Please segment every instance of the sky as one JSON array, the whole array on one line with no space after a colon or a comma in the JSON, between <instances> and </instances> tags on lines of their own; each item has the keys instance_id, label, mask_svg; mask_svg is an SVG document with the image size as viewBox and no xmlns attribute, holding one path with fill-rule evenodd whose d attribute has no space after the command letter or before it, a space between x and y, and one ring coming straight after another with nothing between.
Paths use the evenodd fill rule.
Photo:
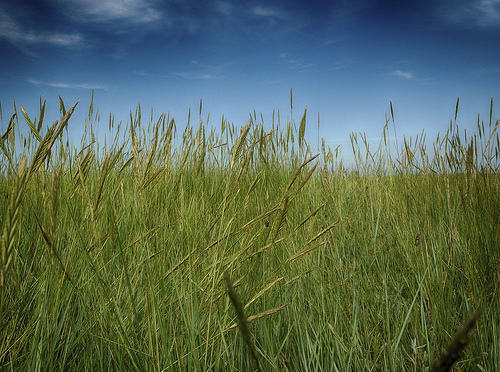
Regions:
<instances>
[{"instance_id":1,"label":"sky","mask_svg":"<svg viewBox=\"0 0 500 372\"><path fill-rule=\"evenodd\" d=\"M415 136L425 130L428 139L433 139L438 132L444 134L454 116L456 100L461 97L457 124L471 134L475 130L478 113L487 123L491 98L500 100L500 0L336 0L330 1L266 0L37 0L1 0L0 5L0 100L3 114L1 124L4 132L13 111L13 96L18 108L21 104L31 117L39 116L39 97L47 101L46 126L59 118L59 95L68 107L80 100L69 126L69 132L79 144L93 89L94 105L102 116L98 125L100 135L107 130L109 113L125 123L140 102L145 121L153 108L155 119L164 111L174 117L179 131L184 129L190 107L193 126L198 124L199 101L203 100L202 118L205 122L210 111L209 127L220 127L222 117L238 126L244 126L251 112L263 113L265 127L270 128L273 111L279 109L282 124L288 116L298 124L307 105L307 138L314 152L318 146L318 113L320 122L319 134L332 149L340 145L344 154L350 153L349 133L364 132L369 140L378 143L392 101L398 138ZM494 121L500 117L497 103L494 107ZM290 108L290 89L293 89L293 112Z\"/></svg>"}]
</instances>

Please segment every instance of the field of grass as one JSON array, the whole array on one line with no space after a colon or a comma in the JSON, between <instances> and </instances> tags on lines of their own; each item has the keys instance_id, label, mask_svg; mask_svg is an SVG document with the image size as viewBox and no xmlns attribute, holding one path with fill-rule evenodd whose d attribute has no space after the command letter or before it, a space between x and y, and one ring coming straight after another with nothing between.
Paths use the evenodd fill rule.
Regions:
<instances>
[{"instance_id":1,"label":"field of grass","mask_svg":"<svg viewBox=\"0 0 500 372\"><path fill-rule=\"evenodd\" d=\"M337 151L325 147L316 155L304 139L306 120L266 123L266 127L256 116L241 128L223 121L217 129L204 125L200 107L199 124L180 127L166 115L144 120L139 107L126 124L110 122L107 140L100 144L94 133L95 113L91 104L83 138L77 148L69 144L67 131L75 105L67 110L60 100L61 120L47 127L42 103L37 120L16 109L0 142L0 211L2 230L0 274L0 371L81 371L85 370L190 371L429 371L469 315L483 309L464 352L454 370L500 371L500 233L499 122L478 120L476 133L467 138L455 125L435 140L429 153L422 138L400 140L399 148L388 144L394 116L388 115L380 145L374 152L361 134L351 136L355 165L347 167ZM20 120L28 122L30 133L19 133Z\"/></svg>"}]
</instances>

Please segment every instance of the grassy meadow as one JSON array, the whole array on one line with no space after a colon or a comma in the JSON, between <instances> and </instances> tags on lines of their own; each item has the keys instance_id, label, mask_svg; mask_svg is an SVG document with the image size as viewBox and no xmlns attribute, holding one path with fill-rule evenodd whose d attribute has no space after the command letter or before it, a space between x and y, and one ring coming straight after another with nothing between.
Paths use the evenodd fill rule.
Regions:
<instances>
[{"instance_id":1,"label":"grassy meadow","mask_svg":"<svg viewBox=\"0 0 500 372\"><path fill-rule=\"evenodd\" d=\"M110 122L106 140L99 142L94 132L97 115L91 102L83 136L77 146L70 143L67 130L74 110L86 110L77 104L68 109L60 99L60 118L45 118L43 102L38 113L27 113L16 105L0 142L0 211L2 230L0 276L0 371L250 371L406 371L441 370L433 366L467 318L480 308L483 314L465 331L460 340L468 344L453 370L500 371L500 234L499 121L478 119L476 132L466 136L455 123L457 111L448 131L435 138L429 151L423 134L415 139L400 137L398 147L389 142L395 130L391 104L378 149L371 149L362 133L350 136L355 164L346 166L339 150L323 145L318 155L305 140L306 112L300 122L280 122L279 113L266 126L254 112L247 124L240 127L223 120L215 129L200 116L181 126L166 115L144 118L139 106L126 124ZM21 121L28 123L28 133L19 131Z\"/></svg>"}]
</instances>

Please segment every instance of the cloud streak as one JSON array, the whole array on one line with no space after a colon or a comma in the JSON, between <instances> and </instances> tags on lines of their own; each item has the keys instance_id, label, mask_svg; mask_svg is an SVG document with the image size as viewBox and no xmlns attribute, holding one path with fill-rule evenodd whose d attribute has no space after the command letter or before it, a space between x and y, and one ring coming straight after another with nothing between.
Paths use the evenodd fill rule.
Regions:
<instances>
[{"instance_id":1,"label":"cloud streak","mask_svg":"<svg viewBox=\"0 0 500 372\"><path fill-rule=\"evenodd\" d=\"M467 29L478 28L483 29L500 28L500 0L457 0L451 7L449 3L438 6L433 10L438 19L442 19L449 24L455 26Z\"/></svg>"},{"instance_id":2,"label":"cloud streak","mask_svg":"<svg viewBox=\"0 0 500 372\"><path fill-rule=\"evenodd\" d=\"M186 79L199 80L208 80L215 79L215 77L213 74L205 73L185 72L176 72L172 74Z\"/></svg>"},{"instance_id":3,"label":"cloud streak","mask_svg":"<svg viewBox=\"0 0 500 372\"><path fill-rule=\"evenodd\" d=\"M283 53L278 56L280 62L284 63L286 65L292 70L309 70L315 68L315 64L313 63L307 62L301 59L295 58L290 58L287 53Z\"/></svg>"},{"instance_id":4,"label":"cloud streak","mask_svg":"<svg viewBox=\"0 0 500 372\"><path fill-rule=\"evenodd\" d=\"M33 85L40 85L58 88L77 90L107 90L109 89L106 85L86 83L72 83L56 82L52 82L46 83L42 81L33 79L26 80Z\"/></svg>"},{"instance_id":5,"label":"cloud streak","mask_svg":"<svg viewBox=\"0 0 500 372\"><path fill-rule=\"evenodd\" d=\"M48 32L46 31L38 32L24 28L14 21L4 10L0 8L0 37L15 45L21 44L26 45L32 45L47 44L62 47L70 47L78 45L82 43L83 37L77 33L68 34L56 32Z\"/></svg>"},{"instance_id":6,"label":"cloud streak","mask_svg":"<svg viewBox=\"0 0 500 372\"><path fill-rule=\"evenodd\" d=\"M410 80L414 79L414 75L413 72L404 71L400 70L396 70L391 73L392 76L395 76L409 80Z\"/></svg>"},{"instance_id":7,"label":"cloud streak","mask_svg":"<svg viewBox=\"0 0 500 372\"><path fill-rule=\"evenodd\" d=\"M257 16L267 17L271 17L279 19L284 19L288 18L285 12L281 10L275 9L269 7L261 6L256 6L251 9L251 14Z\"/></svg>"},{"instance_id":8,"label":"cloud streak","mask_svg":"<svg viewBox=\"0 0 500 372\"><path fill-rule=\"evenodd\" d=\"M500 0L482 0L475 6L479 14L478 20L482 21L483 25L496 25L496 26L500 25Z\"/></svg>"},{"instance_id":9,"label":"cloud streak","mask_svg":"<svg viewBox=\"0 0 500 372\"><path fill-rule=\"evenodd\" d=\"M113 0L56 0L57 6L62 6L66 13L71 17L80 21L89 22L126 21L130 23L148 23L155 22L161 19L163 15L162 12L155 8L150 1L144 0L120 0L122 1Z\"/></svg>"}]
</instances>

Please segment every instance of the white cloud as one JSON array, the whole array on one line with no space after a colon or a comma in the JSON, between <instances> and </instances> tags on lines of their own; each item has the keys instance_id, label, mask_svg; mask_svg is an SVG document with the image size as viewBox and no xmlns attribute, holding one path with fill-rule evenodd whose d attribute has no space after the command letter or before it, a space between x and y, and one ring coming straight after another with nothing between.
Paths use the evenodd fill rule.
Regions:
<instances>
[{"instance_id":1,"label":"white cloud","mask_svg":"<svg viewBox=\"0 0 500 372\"><path fill-rule=\"evenodd\" d=\"M151 74L144 70L138 70L140 71L135 71L135 72L137 75L147 77L152 76Z\"/></svg>"},{"instance_id":2,"label":"white cloud","mask_svg":"<svg viewBox=\"0 0 500 372\"><path fill-rule=\"evenodd\" d=\"M484 26L485 25L496 25L500 24L500 0L480 0L476 7L478 13L478 21L482 22Z\"/></svg>"},{"instance_id":3,"label":"white cloud","mask_svg":"<svg viewBox=\"0 0 500 372\"><path fill-rule=\"evenodd\" d=\"M263 16L275 16L276 14L277 13L273 10L268 8L260 7L262 6L257 6L252 9L253 14Z\"/></svg>"},{"instance_id":4,"label":"white cloud","mask_svg":"<svg viewBox=\"0 0 500 372\"><path fill-rule=\"evenodd\" d=\"M286 13L280 10L264 6L256 6L251 9L252 14L257 16L270 17L281 19L286 19L287 17Z\"/></svg>"},{"instance_id":5,"label":"white cloud","mask_svg":"<svg viewBox=\"0 0 500 372\"><path fill-rule=\"evenodd\" d=\"M0 7L0 38L3 38L16 45L20 44L27 45L49 44L57 46L68 47L80 44L83 40L82 36L76 33L70 34L51 32L36 32L33 30L23 28L19 25L5 12Z\"/></svg>"},{"instance_id":6,"label":"white cloud","mask_svg":"<svg viewBox=\"0 0 500 372\"><path fill-rule=\"evenodd\" d=\"M311 69L315 67L315 63L308 63L301 59L290 58L287 53L281 53L278 57L281 62L287 64L290 69L295 70L307 70Z\"/></svg>"},{"instance_id":7,"label":"white cloud","mask_svg":"<svg viewBox=\"0 0 500 372\"><path fill-rule=\"evenodd\" d=\"M55 33L51 33L41 37L42 40L38 40L37 42L44 42L49 43L54 45L65 46L70 46L82 43L82 37L78 34L67 34Z\"/></svg>"},{"instance_id":8,"label":"white cloud","mask_svg":"<svg viewBox=\"0 0 500 372\"><path fill-rule=\"evenodd\" d=\"M173 74L175 75L186 79L203 80L210 80L215 78L216 77L212 74L205 73L185 72L177 72Z\"/></svg>"},{"instance_id":9,"label":"white cloud","mask_svg":"<svg viewBox=\"0 0 500 372\"><path fill-rule=\"evenodd\" d=\"M500 68L492 67L486 67L488 68L483 68L475 72L481 73L490 74L499 74L500 72Z\"/></svg>"},{"instance_id":10,"label":"white cloud","mask_svg":"<svg viewBox=\"0 0 500 372\"><path fill-rule=\"evenodd\" d=\"M148 0L62 0L58 0L59 6L63 6L68 14L73 18L83 18L84 21L91 21L104 22L112 20L123 20L134 23L148 23L155 22L161 19L163 15L160 11L154 8Z\"/></svg>"},{"instance_id":11,"label":"white cloud","mask_svg":"<svg viewBox=\"0 0 500 372\"><path fill-rule=\"evenodd\" d=\"M414 74L411 72L399 70L396 70L392 72L391 75L403 78L410 80L414 78Z\"/></svg>"},{"instance_id":12,"label":"white cloud","mask_svg":"<svg viewBox=\"0 0 500 372\"><path fill-rule=\"evenodd\" d=\"M233 14L234 10L234 6L232 3L224 1L219 1L215 3L215 9L222 14L226 16L230 16Z\"/></svg>"},{"instance_id":13,"label":"white cloud","mask_svg":"<svg viewBox=\"0 0 500 372\"><path fill-rule=\"evenodd\" d=\"M60 83L46 83L45 85L58 88L75 89L84 89L89 90L93 89L98 90L108 90L107 86L86 83L80 84Z\"/></svg>"},{"instance_id":14,"label":"white cloud","mask_svg":"<svg viewBox=\"0 0 500 372\"><path fill-rule=\"evenodd\" d=\"M435 12L437 17L450 24L466 28L473 28L477 27L486 28L496 28L500 26L500 0L463 0L457 2L451 6L447 3L440 6L436 7Z\"/></svg>"},{"instance_id":15,"label":"white cloud","mask_svg":"<svg viewBox=\"0 0 500 372\"><path fill-rule=\"evenodd\" d=\"M37 85L41 85L53 87L58 88L70 89L79 90L83 89L86 90L93 90L91 89L100 90L108 90L107 86L99 84L81 83L79 84L71 83L53 82L45 83L42 81L31 79L26 80L32 84Z\"/></svg>"},{"instance_id":16,"label":"white cloud","mask_svg":"<svg viewBox=\"0 0 500 372\"><path fill-rule=\"evenodd\" d=\"M44 82L38 80L30 79L27 80L27 81L32 84L35 85L40 85Z\"/></svg>"}]
</instances>

